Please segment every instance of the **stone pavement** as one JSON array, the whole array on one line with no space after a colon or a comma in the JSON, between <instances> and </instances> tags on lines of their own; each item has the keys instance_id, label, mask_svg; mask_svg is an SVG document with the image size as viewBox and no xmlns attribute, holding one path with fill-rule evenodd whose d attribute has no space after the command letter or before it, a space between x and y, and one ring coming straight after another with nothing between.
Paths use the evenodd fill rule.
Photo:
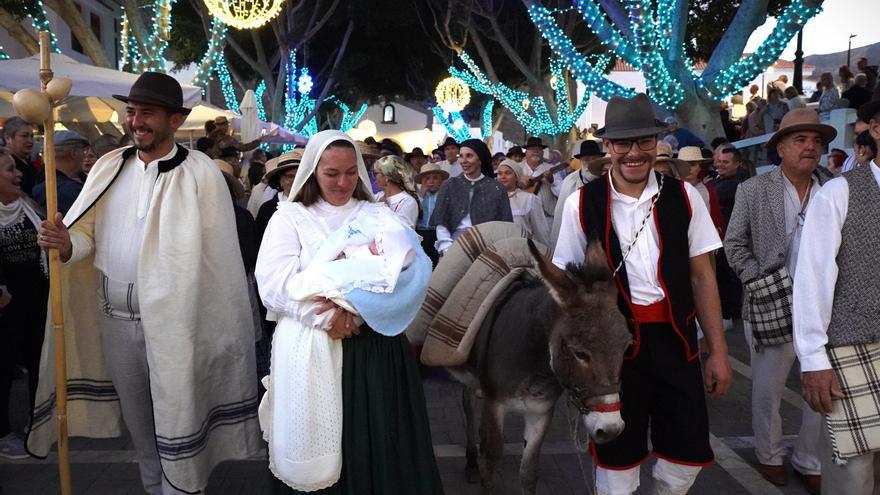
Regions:
<instances>
[{"instance_id":1,"label":"stone pavement","mask_svg":"<svg viewBox=\"0 0 880 495\"><path fill-rule=\"evenodd\" d=\"M792 477L787 487L776 487L764 481L753 468L756 462L752 449L750 418L750 386L748 353L741 330L727 332L734 368L734 384L728 395L709 404L710 420L717 463L702 472L690 493L695 495L806 494L799 479ZM92 440L76 438L71 443L74 493L86 495L138 495L143 494L132 448L128 439ZM437 460L447 495L474 495L482 493L478 484L468 484L464 479L464 433L459 384L436 377L425 380L425 391ZM542 495L589 494L587 480L593 477L591 458L575 451L569 430L567 409L559 404L542 451L538 492ZM212 474L208 490L209 495L252 495L283 493L285 488L279 485L268 471L264 459L222 463ZM0 485L3 495L42 495L58 493L57 468L52 456L47 460L0 461ZM518 475L519 455L522 449L522 418L512 414L507 417L505 432L505 455L500 465L496 483L498 495L519 494ZM797 408L799 391L797 374L792 372L788 385L790 392L783 403L783 429L790 446L799 426L800 416ZM14 424L20 427L26 420L26 386L20 379L14 384L13 401L16 406L13 416ZM650 466L653 460L642 471L641 493L651 493Z\"/></svg>"}]
</instances>

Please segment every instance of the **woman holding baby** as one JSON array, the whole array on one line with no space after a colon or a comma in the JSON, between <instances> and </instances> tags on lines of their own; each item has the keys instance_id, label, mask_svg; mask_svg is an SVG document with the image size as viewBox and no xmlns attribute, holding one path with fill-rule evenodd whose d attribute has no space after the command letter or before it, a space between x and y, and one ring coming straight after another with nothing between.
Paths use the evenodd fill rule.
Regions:
<instances>
[{"instance_id":1,"label":"woman holding baby","mask_svg":"<svg viewBox=\"0 0 880 495\"><path fill-rule=\"evenodd\" d=\"M256 275L263 302L278 325L273 339L271 373L264 380L267 392L260 406L260 422L269 447L270 470L294 491L340 494L439 494L443 492L433 452L420 376L404 331L417 312L427 288L432 265L420 247L417 235L386 207L373 202L367 170L353 140L339 131L322 131L309 140L287 202L282 202L268 224L257 262Z\"/></svg>"}]
</instances>

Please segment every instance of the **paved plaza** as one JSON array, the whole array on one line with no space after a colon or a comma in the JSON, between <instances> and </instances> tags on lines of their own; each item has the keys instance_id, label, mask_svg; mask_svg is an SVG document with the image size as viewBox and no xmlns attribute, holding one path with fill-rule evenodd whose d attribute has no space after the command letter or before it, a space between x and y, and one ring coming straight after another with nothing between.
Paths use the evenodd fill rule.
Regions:
<instances>
[{"instance_id":1,"label":"paved plaza","mask_svg":"<svg viewBox=\"0 0 880 495\"><path fill-rule=\"evenodd\" d=\"M718 463L703 471L690 493L702 495L805 494L805 489L799 479L792 476L787 487L776 487L763 480L754 468L756 461L752 448L749 399L751 382L747 347L740 331L732 330L727 333L734 370L734 383L727 396L709 403L713 446ZM133 449L128 439L92 440L76 438L71 441L74 494L87 495L142 495ZM425 389L437 460L447 495L481 494L480 486L464 481L464 431L458 384L436 376L426 378ZM587 481L593 477L593 466L589 457L575 450L569 426L567 409L560 402L542 452L538 493L544 495L590 494ZM219 466L212 475L208 489L208 495L251 495L285 493L284 487L275 481L262 460L226 462ZM50 460L0 461L0 484L3 495L40 495L58 493L57 465ZM512 413L507 419L505 434L505 455L501 463L496 484L498 495L519 494L518 466L522 445L522 420ZM791 374L783 404L784 431L789 447L799 426L799 391L796 373ZM26 387L23 380L15 382L13 403L19 405L14 418L18 426L25 422ZM650 493L651 482L649 469L643 469L640 493Z\"/></svg>"}]
</instances>

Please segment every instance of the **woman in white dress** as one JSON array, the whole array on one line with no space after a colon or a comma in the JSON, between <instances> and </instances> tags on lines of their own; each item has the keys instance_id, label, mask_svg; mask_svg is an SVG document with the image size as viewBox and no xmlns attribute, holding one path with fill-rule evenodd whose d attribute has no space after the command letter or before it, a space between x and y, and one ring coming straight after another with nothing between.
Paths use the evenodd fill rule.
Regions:
<instances>
[{"instance_id":1,"label":"woman in white dress","mask_svg":"<svg viewBox=\"0 0 880 495\"><path fill-rule=\"evenodd\" d=\"M408 226L414 229L420 213L420 207L412 176L412 169L398 156L389 155L381 158L376 161L373 167L374 174L377 184L382 190L376 197L378 201L382 201L394 212L403 219Z\"/></svg>"},{"instance_id":2,"label":"woman in white dress","mask_svg":"<svg viewBox=\"0 0 880 495\"><path fill-rule=\"evenodd\" d=\"M338 131L322 131L309 139L288 200L280 203L267 228L257 261L256 274L263 303L278 324L273 338L271 374L263 380L268 390L260 406L260 420L269 448L269 466L273 474L296 492L355 495L403 494L432 495L443 493L433 451L419 372L404 331L422 304L432 265L420 247L416 234L385 206L374 203L366 167L351 138Z\"/></svg>"},{"instance_id":3,"label":"woman in white dress","mask_svg":"<svg viewBox=\"0 0 880 495\"><path fill-rule=\"evenodd\" d=\"M514 223L523 227L534 240L544 245L553 248L549 244L549 225L543 212L540 200L537 196L520 189L521 181L521 169L514 160L506 159L500 163L497 169L497 179L507 192Z\"/></svg>"}]
</instances>

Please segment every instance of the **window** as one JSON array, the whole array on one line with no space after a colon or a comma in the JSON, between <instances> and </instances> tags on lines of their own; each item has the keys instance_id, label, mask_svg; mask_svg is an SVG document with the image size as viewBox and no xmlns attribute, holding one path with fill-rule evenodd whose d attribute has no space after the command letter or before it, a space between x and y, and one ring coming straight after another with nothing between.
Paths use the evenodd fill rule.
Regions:
<instances>
[{"instance_id":1,"label":"window","mask_svg":"<svg viewBox=\"0 0 880 495\"><path fill-rule=\"evenodd\" d=\"M76 37L73 32L73 30L70 30L71 49L79 53L84 53L84 50L80 42ZM80 14L82 14L82 6L78 3L74 2L75 7Z\"/></svg>"},{"instance_id":2,"label":"window","mask_svg":"<svg viewBox=\"0 0 880 495\"><path fill-rule=\"evenodd\" d=\"M92 31L96 37L99 42L103 41L102 37L101 20L94 12L90 12L90 26Z\"/></svg>"},{"instance_id":3,"label":"window","mask_svg":"<svg viewBox=\"0 0 880 495\"><path fill-rule=\"evenodd\" d=\"M391 104L386 104L383 108L383 114L382 123L392 124L396 124L395 117L396 112L395 107Z\"/></svg>"}]
</instances>

